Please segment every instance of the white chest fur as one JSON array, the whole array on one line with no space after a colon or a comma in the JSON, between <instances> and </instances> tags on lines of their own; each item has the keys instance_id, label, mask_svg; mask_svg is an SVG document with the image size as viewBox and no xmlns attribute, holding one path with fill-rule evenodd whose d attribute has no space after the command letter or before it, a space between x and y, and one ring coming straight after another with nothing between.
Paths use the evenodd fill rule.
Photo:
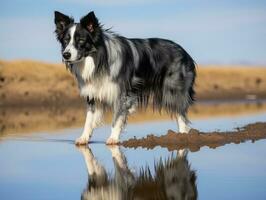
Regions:
<instances>
[{"instance_id":1,"label":"white chest fur","mask_svg":"<svg viewBox=\"0 0 266 200\"><path fill-rule=\"evenodd\" d=\"M105 76L106 77L99 78L91 81L84 84L84 86L80 88L80 92L81 96L93 98L100 100L98 101L103 101L108 103L111 104L117 99L119 93L119 89L118 85L109 79L109 77Z\"/></svg>"},{"instance_id":2,"label":"white chest fur","mask_svg":"<svg viewBox=\"0 0 266 200\"><path fill-rule=\"evenodd\" d=\"M104 75L101 77L96 77L98 78L93 77L93 75L95 68L94 62L92 57L87 57L85 60L80 63L76 64L74 67L74 73L76 74L78 82L79 82L80 94L81 96L86 97L97 99L97 100L111 104L118 98L119 92L119 87L117 83L113 82L109 76L108 75Z\"/></svg>"}]
</instances>

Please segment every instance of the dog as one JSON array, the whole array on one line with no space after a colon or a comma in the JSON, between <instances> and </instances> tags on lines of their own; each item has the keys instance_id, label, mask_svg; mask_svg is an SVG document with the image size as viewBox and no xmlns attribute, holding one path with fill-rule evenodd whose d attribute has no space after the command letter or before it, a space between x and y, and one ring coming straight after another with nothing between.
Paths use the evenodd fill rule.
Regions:
<instances>
[{"instance_id":1,"label":"dog","mask_svg":"<svg viewBox=\"0 0 266 200\"><path fill-rule=\"evenodd\" d=\"M130 39L114 33L109 29L104 29L98 20L93 11L81 18L79 23L75 23L74 19L62 13L55 11L55 16L54 20L56 28L55 32L57 40L61 43L61 51L63 59L68 69L73 73L77 80L81 96L87 99L87 110L85 123L83 133L75 142L76 145L86 145L89 141L94 129L100 125L103 114L107 108L111 108L113 112L113 116L111 134L105 143L110 145L119 143L119 136L125 125L127 120L127 116L135 111L137 107L145 108L151 103L154 109L160 111L163 109L171 116L176 118L180 133L188 133L190 129L187 117L187 112L189 107L194 101L194 97L195 93L193 88L196 75L196 64L189 54L179 45L169 40L157 38L142 39L132 38Z\"/></svg>"}]
</instances>

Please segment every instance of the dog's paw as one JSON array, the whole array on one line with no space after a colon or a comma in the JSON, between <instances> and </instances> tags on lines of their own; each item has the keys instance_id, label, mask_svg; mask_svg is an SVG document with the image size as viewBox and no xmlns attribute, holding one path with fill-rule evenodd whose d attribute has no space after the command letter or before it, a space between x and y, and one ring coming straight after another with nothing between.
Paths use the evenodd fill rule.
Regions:
<instances>
[{"instance_id":1,"label":"dog's paw","mask_svg":"<svg viewBox=\"0 0 266 200\"><path fill-rule=\"evenodd\" d=\"M84 137L81 137L75 140L75 145L79 146L80 145L87 145L89 141L90 140Z\"/></svg>"},{"instance_id":2,"label":"dog's paw","mask_svg":"<svg viewBox=\"0 0 266 200\"><path fill-rule=\"evenodd\" d=\"M182 127L179 131L179 133L184 134L189 134L191 129L189 126L185 126L187 127Z\"/></svg>"},{"instance_id":3,"label":"dog's paw","mask_svg":"<svg viewBox=\"0 0 266 200\"><path fill-rule=\"evenodd\" d=\"M107 145L115 145L119 144L119 140L117 139L116 139L109 137L106 142Z\"/></svg>"}]
</instances>

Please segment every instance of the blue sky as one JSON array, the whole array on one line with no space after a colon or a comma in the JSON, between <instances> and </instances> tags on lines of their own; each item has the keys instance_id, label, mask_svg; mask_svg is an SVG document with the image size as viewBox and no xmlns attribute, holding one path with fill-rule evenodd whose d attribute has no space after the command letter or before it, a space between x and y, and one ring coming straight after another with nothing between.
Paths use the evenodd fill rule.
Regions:
<instances>
[{"instance_id":1,"label":"blue sky","mask_svg":"<svg viewBox=\"0 0 266 200\"><path fill-rule=\"evenodd\" d=\"M72 16L78 21L80 17L88 13L89 11L94 10L97 16L106 28L112 27L114 31L128 37L161 37L173 40L181 45L190 53L197 63L232 64L257 64L266 65L266 0L225 0L221 1L199 0L106 0L1 0L0 5L0 59L29 59L40 60L48 62L61 62L60 47L53 34L54 28L53 15L53 11L57 10Z\"/></svg>"}]
</instances>

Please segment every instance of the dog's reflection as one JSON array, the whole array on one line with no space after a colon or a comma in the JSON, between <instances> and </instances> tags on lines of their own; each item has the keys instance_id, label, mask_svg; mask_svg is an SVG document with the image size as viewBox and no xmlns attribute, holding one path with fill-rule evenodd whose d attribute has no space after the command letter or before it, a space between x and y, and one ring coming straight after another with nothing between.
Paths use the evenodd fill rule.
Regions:
<instances>
[{"instance_id":1,"label":"dog's reflection","mask_svg":"<svg viewBox=\"0 0 266 200\"><path fill-rule=\"evenodd\" d=\"M114 176L110 177L103 166L97 161L89 147L78 147L80 151L83 155L85 160L89 176L88 184L81 197L81 199L88 199L103 200L107 199L114 200L139 199L175 199L182 200L197 199L196 175L195 171L191 170L187 158L187 150L181 150L177 153L170 156L165 161L161 160L155 164L155 172L153 176L148 167L141 169L135 175L129 170L125 156L120 150L119 146L108 146L112 154L115 171Z\"/></svg>"}]
</instances>

